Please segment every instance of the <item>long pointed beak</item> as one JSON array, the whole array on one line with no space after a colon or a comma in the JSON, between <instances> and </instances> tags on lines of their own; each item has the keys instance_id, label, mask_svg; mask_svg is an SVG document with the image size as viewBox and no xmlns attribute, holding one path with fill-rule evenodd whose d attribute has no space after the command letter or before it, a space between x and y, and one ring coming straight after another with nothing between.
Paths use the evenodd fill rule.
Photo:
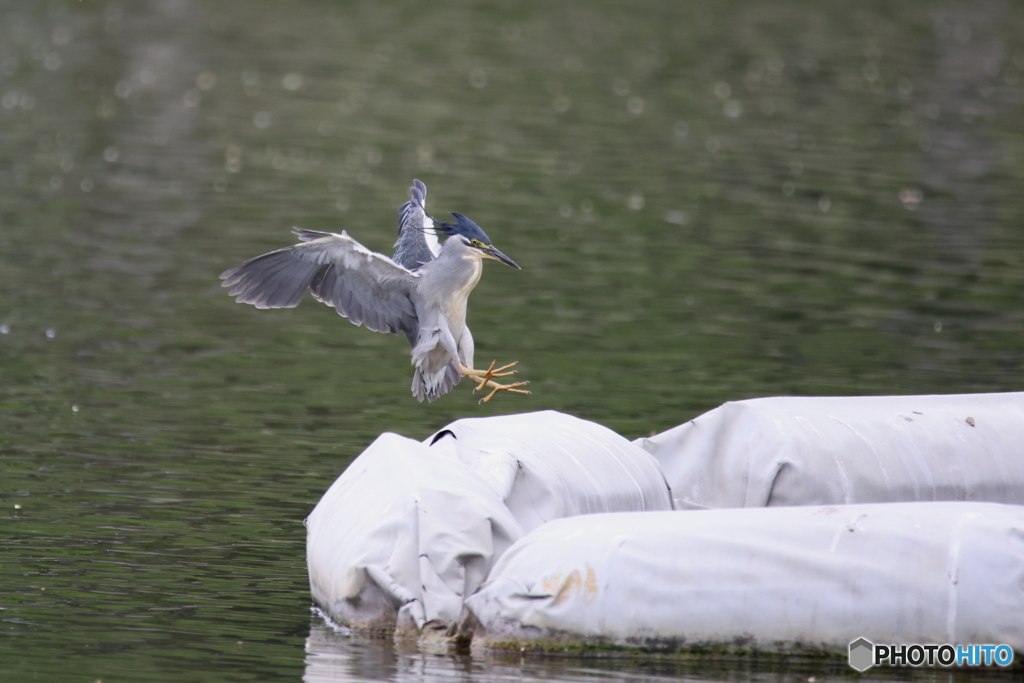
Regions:
<instances>
[{"instance_id":1,"label":"long pointed beak","mask_svg":"<svg viewBox=\"0 0 1024 683\"><path fill-rule=\"evenodd\" d=\"M481 250L485 257L496 260L516 269L520 269L522 268L510 258L494 247L490 245Z\"/></svg>"}]
</instances>

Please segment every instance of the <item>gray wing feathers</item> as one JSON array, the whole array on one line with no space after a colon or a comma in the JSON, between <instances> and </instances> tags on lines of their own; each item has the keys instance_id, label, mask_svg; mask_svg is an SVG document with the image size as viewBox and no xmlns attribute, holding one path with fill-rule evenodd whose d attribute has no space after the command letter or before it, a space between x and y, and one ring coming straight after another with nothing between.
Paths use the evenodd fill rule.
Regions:
<instances>
[{"instance_id":1,"label":"gray wing feathers","mask_svg":"<svg viewBox=\"0 0 1024 683\"><path fill-rule=\"evenodd\" d=\"M414 178L413 185L410 189L410 197L412 202L417 204L421 207L425 206L426 188L425 184L421 181Z\"/></svg>"},{"instance_id":2,"label":"gray wing feathers","mask_svg":"<svg viewBox=\"0 0 1024 683\"><path fill-rule=\"evenodd\" d=\"M412 271L436 257L441 248L436 235L433 231L434 222L425 212L426 187L420 180L414 180L410 192L410 199L399 208L399 227L393 260Z\"/></svg>"},{"instance_id":3,"label":"gray wing feathers","mask_svg":"<svg viewBox=\"0 0 1024 683\"><path fill-rule=\"evenodd\" d=\"M418 276L384 256L370 251L344 233L340 235L295 230L305 242L251 259L222 273L223 286L230 287L229 293L240 303L249 303L261 308L295 307L308 287L316 299L330 306L353 323L377 332L396 333L402 330L413 344L418 330L418 323L411 297Z\"/></svg>"},{"instance_id":4,"label":"gray wing feathers","mask_svg":"<svg viewBox=\"0 0 1024 683\"><path fill-rule=\"evenodd\" d=\"M291 231L298 236L301 241L306 242L312 241L326 237L330 237L334 233L325 232L294 227Z\"/></svg>"},{"instance_id":5,"label":"gray wing feathers","mask_svg":"<svg viewBox=\"0 0 1024 683\"><path fill-rule=\"evenodd\" d=\"M221 286L231 287L228 293L240 303L250 303L261 309L274 308L289 308L297 306L319 266L295 259L290 247L256 257L224 272L220 276L224 281Z\"/></svg>"},{"instance_id":6,"label":"gray wing feathers","mask_svg":"<svg viewBox=\"0 0 1024 683\"><path fill-rule=\"evenodd\" d=\"M373 331L391 333L405 332L410 337L410 344L414 340L418 326L414 307L409 297L409 288L403 283L389 279L382 281L357 269L345 268L336 263L331 263L320 268L314 276L309 286L314 298L332 307L356 325L363 325Z\"/></svg>"}]
</instances>

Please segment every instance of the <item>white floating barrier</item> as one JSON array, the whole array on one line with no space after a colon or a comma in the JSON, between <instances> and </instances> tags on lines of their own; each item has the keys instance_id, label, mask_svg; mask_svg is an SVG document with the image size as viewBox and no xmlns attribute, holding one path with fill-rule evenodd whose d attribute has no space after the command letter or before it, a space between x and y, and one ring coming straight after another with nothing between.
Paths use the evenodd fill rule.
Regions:
<instances>
[{"instance_id":1,"label":"white floating barrier","mask_svg":"<svg viewBox=\"0 0 1024 683\"><path fill-rule=\"evenodd\" d=\"M985 503L945 502L594 515L552 521L518 541L498 560L485 585L465 602L477 627L473 645L502 648L622 645L701 653L824 652L845 656L849 643L861 637L880 644L955 643L1005 644L1024 652L1024 507Z\"/></svg>"},{"instance_id":2,"label":"white floating barrier","mask_svg":"<svg viewBox=\"0 0 1024 683\"><path fill-rule=\"evenodd\" d=\"M552 519L600 512L662 510L673 509L669 489L657 462L652 456L616 433L600 425L555 411L542 411L497 417L460 419L431 436L424 443L447 450L492 487L527 532Z\"/></svg>"},{"instance_id":3,"label":"white floating barrier","mask_svg":"<svg viewBox=\"0 0 1024 683\"><path fill-rule=\"evenodd\" d=\"M551 411L530 414L456 421L423 444L391 433L382 435L347 468L325 494L307 520L307 560L312 597L331 618L348 626L409 631L447 627L461 612L463 597L472 594L482 583L497 557L527 530L562 516L625 510L670 510L672 498L654 458L622 437L599 425Z\"/></svg>"},{"instance_id":4,"label":"white floating barrier","mask_svg":"<svg viewBox=\"0 0 1024 683\"><path fill-rule=\"evenodd\" d=\"M768 398L731 402L661 434L635 442L656 457L669 482L678 508L712 508L944 500L970 500L1024 504L1024 393L929 396L882 396L843 398Z\"/></svg>"}]
</instances>

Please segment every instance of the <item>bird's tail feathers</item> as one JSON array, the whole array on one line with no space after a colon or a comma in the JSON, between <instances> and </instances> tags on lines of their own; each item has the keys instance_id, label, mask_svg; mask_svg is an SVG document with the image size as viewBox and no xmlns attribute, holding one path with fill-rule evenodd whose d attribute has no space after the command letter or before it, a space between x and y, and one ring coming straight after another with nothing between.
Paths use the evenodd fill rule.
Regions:
<instances>
[{"instance_id":1,"label":"bird's tail feathers","mask_svg":"<svg viewBox=\"0 0 1024 683\"><path fill-rule=\"evenodd\" d=\"M420 402L432 402L449 391L461 381L462 376L455 362L453 361L438 371L432 373L428 371L424 372L421 368L416 368L411 387L414 397Z\"/></svg>"}]
</instances>

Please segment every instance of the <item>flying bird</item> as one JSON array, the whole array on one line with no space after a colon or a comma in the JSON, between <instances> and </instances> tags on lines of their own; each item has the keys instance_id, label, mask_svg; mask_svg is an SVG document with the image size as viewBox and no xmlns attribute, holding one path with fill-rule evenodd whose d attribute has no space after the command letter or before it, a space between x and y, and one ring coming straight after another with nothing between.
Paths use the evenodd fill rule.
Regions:
<instances>
[{"instance_id":1,"label":"flying bird","mask_svg":"<svg viewBox=\"0 0 1024 683\"><path fill-rule=\"evenodd\" d=\"M398 236L392 258L371 251L348 235L294 228L300 243L247 260L219 275L237 302L251 304L261 309L297 307L306 290L353 323L381 333L404 333L410 343L414 373L411 390L417 400L431 402L452 389L465 375L477 384L473 391L491 390L480 402L488 401L501 390L528 395L527 382L500 383L493 380L514 375L516 362L496 368L493 361L486 371L474 368L474 341L466 322L468 296L481 278L483 259L492 259L521 270L515 262L492 245L490 238L473 220L453 212L454 224L436 220L425 212L426 185L415 179L408 200L399 210Z\"/></svg>"}]
</instances>

